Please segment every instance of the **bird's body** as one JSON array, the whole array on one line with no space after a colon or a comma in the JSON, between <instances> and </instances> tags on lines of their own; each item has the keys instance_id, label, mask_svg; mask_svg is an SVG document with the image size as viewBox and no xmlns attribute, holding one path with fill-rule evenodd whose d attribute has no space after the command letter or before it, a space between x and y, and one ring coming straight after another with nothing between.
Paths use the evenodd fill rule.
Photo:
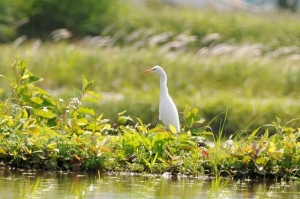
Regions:
<instances>
[{"instance_id":1,"label":"bird's body","mask_svg":"<svg viewBox=\"0 0 300 199\"><path fill-rule=\"evenodd\" d=\"M158 73L160 76L160 89L159 108L159 118L164 124L169 130L171 124L176 130L176 132L180 132L180 128L178 112L176 107L172 99L169 95L167 85L167 78L166 74L163 69L159 66L156 66L148 70L144 71L144 73L152 72L154 73Z\"/></svg>"}]
</instances>

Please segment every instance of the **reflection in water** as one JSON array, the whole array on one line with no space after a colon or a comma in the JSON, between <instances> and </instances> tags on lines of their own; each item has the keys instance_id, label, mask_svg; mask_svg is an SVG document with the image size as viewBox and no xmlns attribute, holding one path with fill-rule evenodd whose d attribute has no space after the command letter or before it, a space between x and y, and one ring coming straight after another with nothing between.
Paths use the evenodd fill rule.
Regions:
<instances>
[{"instance_id":1,"label":"reflection in water","mask_svg":"<svg viewBox=\"0 0 300 199\"><path fill-rule=\"evenodd\" d=\"M300 198L300 184L295 182L283 183L269 182L261 180L253 181L242 180L240 181L228 180L226 184L220 182L216 186L216 181L208 180L204 178L172 178L169 176L147 176L124 174L125 175L96 174L89 174L66 172L13 171L7 170L0 170L0 198L46 198L86 198L90 199L103 198L144 198L190 198L228 198L232 199L245 198L287 198L291 199L296 198Z\"/></svg>"}]
</instances>

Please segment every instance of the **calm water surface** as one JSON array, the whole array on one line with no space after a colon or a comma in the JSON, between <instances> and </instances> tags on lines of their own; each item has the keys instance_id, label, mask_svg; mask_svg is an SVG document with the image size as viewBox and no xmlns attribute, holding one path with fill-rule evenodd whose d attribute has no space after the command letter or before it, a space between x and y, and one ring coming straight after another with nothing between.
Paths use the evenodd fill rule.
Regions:
<instances>
[{"instance_id":1,"label":"calm water surface","mask_svg":"<svg viewBox=\"0 0 300 199\"><path fill-rule=\"evenodd\" d=\"M144 198L164 198L177 199L186 198L190 199L197 198L226 198L230 199L261 198L280 198L291 199L300 198L300 182L281 183L271 182L264 182L263 180L251 181L244 180L242 181L228 180L226 185L202 178L175 177L165 176L139 176L127 174L95 174L64 172L48 172L26 171L20 171L0 170L0 198L6 199L25 198L39 198L46 199L50 198L54 199L63 198L86 198L90 199L99 198L116 198L125 199L129 198L133 199Z\"/></svg>"}]
</instances>

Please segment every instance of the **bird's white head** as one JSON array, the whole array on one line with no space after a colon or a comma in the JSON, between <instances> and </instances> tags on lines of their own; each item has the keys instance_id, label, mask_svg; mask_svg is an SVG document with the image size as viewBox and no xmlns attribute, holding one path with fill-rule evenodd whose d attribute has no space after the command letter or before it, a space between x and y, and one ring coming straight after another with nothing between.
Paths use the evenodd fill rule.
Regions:
<instances>
[{"instance_id":1,"label":"bird's white head","mask_svg":"<svg viewBox=\"0 0 300 199\"><path fill-rule=\"evenodd\" d=\"M159 66L154 66L153 68L143 71L143 73L156 73L160 74L164 73L164 70Z\"/></svg>"}]
</instances>

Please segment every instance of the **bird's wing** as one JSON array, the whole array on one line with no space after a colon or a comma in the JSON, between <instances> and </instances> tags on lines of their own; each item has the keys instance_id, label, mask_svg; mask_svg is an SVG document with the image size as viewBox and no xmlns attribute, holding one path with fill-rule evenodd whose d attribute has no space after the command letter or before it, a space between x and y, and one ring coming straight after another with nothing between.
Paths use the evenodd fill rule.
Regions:
<instances>
[{"instance_id":1,"label":"bird's wing","mask_svg":"<svg viewBox=\"0 0 300 199\"><path fill-rule=\"evenodd\" d=\"M180 127L179 125L179 121L178 112L176 107L174 103L170 97L163 99L160 104L159 113L160 111L159 115L160 119L168 129L170 124L174 126L178 132Z\"/></svg>"}]
</instances>

